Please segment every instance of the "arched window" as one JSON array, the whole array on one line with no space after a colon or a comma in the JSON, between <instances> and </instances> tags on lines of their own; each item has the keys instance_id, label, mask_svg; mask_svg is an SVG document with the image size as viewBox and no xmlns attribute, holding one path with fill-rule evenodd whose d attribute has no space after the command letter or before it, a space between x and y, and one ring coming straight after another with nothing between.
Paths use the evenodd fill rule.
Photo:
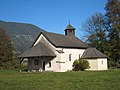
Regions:
<instances>
[{"instance_id":1,"label":"arched window","mask_svg":"<svg viewBox=\"0 0 120 90\"><path fill-rule=\"evenodd\" d=\"M81 58L81 54L79 54L79 60Z\"/></svg>"},{"instance_id":2,"label":"arched window","mask_svg":"<svg viewBox=\"0 0 120 90\"><path fill-rule=\"evenodd\" d=\"M101 61L101 64L103 64L103 61Z\"/></svg>"},{"instance_id":3,"label":"arched window","mask_svg":"<svg viewBox=\"0 0 120 90\"><path fill-rule=\"evenodd\" d=\"M69 61L71 61L71 55L73 54L69 54Z\"/></svg>"},{"instance_id":4,"label":"arched window","mask_svg":"<svg viewBox=\"0 0 120 90\"><path fill-rule=\"evenodd\" d=\"M49 62L49 67L51 67L51 62Z\"/></svg>"}]
</instances>

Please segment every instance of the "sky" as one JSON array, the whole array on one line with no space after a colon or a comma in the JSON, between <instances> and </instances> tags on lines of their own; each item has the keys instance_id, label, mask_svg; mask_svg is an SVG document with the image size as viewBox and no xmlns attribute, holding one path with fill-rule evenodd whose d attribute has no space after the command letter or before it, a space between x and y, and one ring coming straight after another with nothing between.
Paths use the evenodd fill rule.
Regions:
<instances>
[{"instance_id":1,"label":"sky","mask_svg":"<svg viewBox=\"0 0 120 90\"><path fill-rule=\"evenodd\" d=\"M9 22L15 22L28 23L33 24L49 32L59 33L60 34L64 34L64 31L67 26L70 20L71 25L76 28L76 36L82 39L84 35L82 28L82 23L92 15L96 13L96 12L105 13L105 5L107 1L108 0L0 0L0 20L3 20Z\"/></svg>"}]
</instances>

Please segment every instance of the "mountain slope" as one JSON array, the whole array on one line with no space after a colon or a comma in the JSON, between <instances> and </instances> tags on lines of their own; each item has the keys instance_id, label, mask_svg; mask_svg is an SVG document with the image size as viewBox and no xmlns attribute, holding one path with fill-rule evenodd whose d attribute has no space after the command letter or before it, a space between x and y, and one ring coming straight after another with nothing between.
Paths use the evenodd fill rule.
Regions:
<instances>
[{"instance_id":1,"label":"mountain slope","mask_svg":"<svg viewBox=\"0 0 120 90\"><path fill-rule=\"evenodd\" d=\"M0 19L0 28L4 29L4 31L5 29L11 39L14 47L14 51L17 53L23 52L24 51L30 47L33 43L34 41L37 37L40 32L44 32L45 31L40 28L34 25L30 24L22 23L13 22L9 22L1 21Z\"/></svg>"}]
</instances>

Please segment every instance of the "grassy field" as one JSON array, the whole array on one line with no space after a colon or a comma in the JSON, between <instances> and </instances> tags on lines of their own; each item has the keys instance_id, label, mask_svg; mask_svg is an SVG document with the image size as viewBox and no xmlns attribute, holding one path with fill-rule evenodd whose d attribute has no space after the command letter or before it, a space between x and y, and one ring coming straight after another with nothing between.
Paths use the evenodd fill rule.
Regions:
<instances>
[{"instance_id":1,"label":"grassy field","mask_svg":"<svg viewBox=\"0 0 120 90\"><path fill-rule=\"evenodd\" d=\"M57 73L51 72L33 73L21 73L16 70L1 70L0 73L0 90L120 90L120 69L113 69L115 70L101 71L92 71L74 72Z\"/></svg>"}]
</instances>

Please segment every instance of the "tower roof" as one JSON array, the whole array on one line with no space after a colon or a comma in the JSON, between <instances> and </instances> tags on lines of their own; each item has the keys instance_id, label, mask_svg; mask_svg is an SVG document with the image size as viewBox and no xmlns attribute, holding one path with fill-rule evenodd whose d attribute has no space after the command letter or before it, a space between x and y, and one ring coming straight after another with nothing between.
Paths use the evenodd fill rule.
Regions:
<instances>
[{"instance_id":1,"label":"tower roof","mask_svg":"<svg viewBox=\"0 0 120 90\"><path fill-rule=\"evenodd\" d=\"M69 23L65 30L75 30L75 28L70 24Z\"/></svg>"}]
</instances>

